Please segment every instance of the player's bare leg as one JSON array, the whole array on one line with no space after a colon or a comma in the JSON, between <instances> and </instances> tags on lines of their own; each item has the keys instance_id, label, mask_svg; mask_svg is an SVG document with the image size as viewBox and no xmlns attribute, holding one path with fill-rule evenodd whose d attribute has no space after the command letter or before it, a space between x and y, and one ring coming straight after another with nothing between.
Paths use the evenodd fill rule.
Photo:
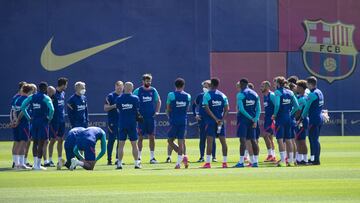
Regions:
<instances>
[{"instance_id":1,"label":"player's bare leg","mask_svg":"<svg viewBox=\"0 0 360 203\"><path fill-rule=\"evenodd\" d=\"M178 155L177 162L175 168L175 169L179 169L180 167L181 162L183 162L184 156L184 139L178 139L177 153ZM185 168L189 167L188 166L188 162L187 159L185 160L184 161ZM173 143L174 140L175 139L171 139Z\"/></svg>"},{"instance_id":2,"label":"player's bare leg","mask_svg":"<svg viewBox=\"0 0 360 203\"><path fill-rule=\"evenodd\" d=\"M250 166L251 166L254 161L253 158L254 160L254 154L252 144L250 140L246 140L246 149L248 152L250 158L249 162L250 161L249 167Z\"/></svg>"},{"instance_id":3,"label":"player's bare leg","mask_svg":"<svg viewBox=\"0 0 360 203\"><path fill-rule=\"evenodd\" d=\"M250 142L252 147L253 155L254 153L253 157L253 161L252 166L254 167L258 167L258 162L259 150L258 141L255 139L251 139Z\"/></svg>"},{"instance_id":4,"label":"player's bare leg","mask_svg":"<svg viewBox=\"0 0 360 203\"><path fill-rule=\"evenodd\" d=\"M30 148L31 142L30 138L26 143L25 154L25 163L28 167L32 167L29 163L27 157L28 159L28 153Z\"/></svg>"},{"instance_id":5,"label":"player's bare leg","mask_svg":"<svg viewBox=\"0 0 360 203\"><path fill-rule=\"evenodd\" d=\"M286 148L285 144L284 139L280 138L282 139L277 139L278 146L280 155L280 160L278 164L278 166L285 166L286 162L286 152L285 148Z\"/></svg>"},{"instance_id":6,"label":"player's bare leg","mask_svg":"<svg viewBox=\"0 0 360 203\"><path fill-rule=\"evenodd\" d=\"M173 149L169 143L167 146L167 154L168 156L166 160L166 163L171 163L171 157Z\"/></svg>"},{"instance_id":7,"label":"player's bare leg","mask_svg":"<svg viewBox=\"0 0 360 203\"><path fill-rule=\"evenodd\" d=\"M154 155L155 149L155 136L156 135L153 134L149 135L149 140L150 156L150 163L152 164L156 164L157 162L155 158L155 153Z\"/></svg>"},{"instance_id":8,"label":"player's bare leg","mask_svg":"<svg viewBox=\"0 0 360 203\"><path fill-rule=\"evenodd\" d=\"M294 162L294 158L293 143L292 139L285 139L286 145L286 150L288 153L288 164L289 166L293 166Z\"/></svg>"},{"instance_id":9,"label":"player's bare leg","mask_svg":"<svg viewBox=\"0 0 360 203\"><path fill-rule=\"evenodd\" d=\"M140 131L138 134L138 139L137 143L138 149L138 160L141 160L142 151L143 147L143 136Z\"/></svg>"},{"instance_id":10,"label":"player's bare leg","mask_svg":"<svg viewBox=\"0 0 360 203\"><path fill-rule=\"evenodd\" d=\"M63 140L64 142L63 138L59 137L57 139L57 148L58 158L58 162L57 164L58 168L61 168L63 164L62 156L63 144Z\"/></svg>"},{"instance_id":11,"label":"player's bare leg","mask_svg":"<svg viewBox=\"0 0 360 203\"><path fill-rule=\"evenodd\" d=\"M43 155L44 162L44 166L47 165L48 165L49 161L47 158L48 143L49 143L48 139L47 138L44 142L42 151Z\"/></svg>"},{"instance_id":12,"label":"player's bare leg","mask_svg":"<svg viewBox=\"0 0 360 203\"><path fill-rule=\"evenodd\" d=\"M206 139L206 155L205 164L201 167L204 168L211 168L211 164L210 164L212 153L212 149L213 145L214 137L210 136L207 136Z\"/></svg>"},{"instance_id":13,"label":"player's bare leg","mask_svg":"<svg viewBox=\"0 0 360 203\"><path fill-rule=\"evenodd\" d=\"M219 139L222 146L222 150L223 158L222 168L226 168L228 167L227 164L227 155L228 149L225 136L219 136ZM211 149L210 154L212 151Z\"/></svg>"},{"instance_id":14,"label":"player's bare leg","mask_svg":"<svg viewBox=\"0 0 360 203\"><path fill-rule=\"evenodd\" d=\"M117 151L118 155L118 161L116 170L117 169L122 169L122 163L124 152L125 141L118 141L118 147ZM137 157L133 157L136 159L138 159L138 155Z\"/></svg>"},{"instance_id":15,"label":"player's bare leg","mask_svg":"<svg viewBox=\"0 0 360 203\"><path fill-rule=\"evenodd\" d=\"M139 169L141 168L140 164L140 160L138 160L138 158L139 154L138 156L139 149L138 151L137 141L131 141L132 149L132 154L134 159L135 169Z\"/></svg>"}]
</instances>

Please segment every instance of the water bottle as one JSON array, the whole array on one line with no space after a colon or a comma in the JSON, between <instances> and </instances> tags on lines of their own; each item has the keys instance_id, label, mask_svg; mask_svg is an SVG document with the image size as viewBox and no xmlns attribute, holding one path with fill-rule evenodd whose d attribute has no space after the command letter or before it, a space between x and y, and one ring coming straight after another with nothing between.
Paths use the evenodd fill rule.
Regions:
<instances>
[{"instance_id":1,"label":"water bottle","mask_svg":"<svg viewBox=\"0 0 360 203\"><path fill-rule=\"evenodd\" d=\"M219 124L217 127L217 134L220 134L222 129L222 124Z\"/></svg>"}]
</instances>

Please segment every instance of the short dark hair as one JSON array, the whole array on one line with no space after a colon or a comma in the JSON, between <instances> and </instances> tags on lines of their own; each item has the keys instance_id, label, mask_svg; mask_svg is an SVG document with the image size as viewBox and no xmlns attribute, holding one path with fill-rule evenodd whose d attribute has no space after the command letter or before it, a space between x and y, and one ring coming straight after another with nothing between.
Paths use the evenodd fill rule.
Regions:
<instances>
[{"instance_id":1,"label":"short dark hair","mask_svg":"<svg viewBox=\"0 0 360 203\"><path fill-rule=\"evenodd\" d=\"M61 77L59 78L57 83L58 87L65 85L68 83L68 79L64 77Z\"/></svg>"},{"instance_id":2,"label":"short dark hair","mask_svg":"<svg viewBox=\"0 0 360 203\"><path fill-rule=\"evenodd\" d=\"M39 83L38 88L40 92L45 93L47 92L48 83L43 81Z\"/></svg>"},{"instance_id":3,"label":"short dark hair","mask_svg":"<svg viewBox=\"0 0 360 203\"><path fill-rule=\"evenodd\" d=\"M307 78L307 83L310 84L315 85L313 86L317 85L317 81L316 77L312 76L311 76Z\"/></svg>"},{"instance_id":4,"label":"short dark hair","mask_svg":"<svg viewBox=\"0 0 360 203\"><path fill-rule=\"evenodd\" d=\"M304 89L308 88L307 87L307 81L303 80L298 80L296 84L298 87L302 87Z\"/></svg>"},{"instance_id":5,"label":"short dark hair","mask_svg":"<svg viewBox=\"0 0 360 203\"><path fill-rule=\"evenodd\" d=\"M149 73L147 73L143 75L142 78L143 81L147 80L151 80L152 79L152 75Z\"/></svg>"},{"instance_id":6,"label":"short dark hair","mask_svg":"<svg viewBox=\"0 0 360 203\"><path fill-rule=\"evenodd\" d=\"M290 83L296 84L299 79L297 76L293 75L294 76L291 76L286 80Z\"/></svg>"},{"instance_id":7,"label":"short dark hair","mask_svg":"<svg viewBox=\"0 0 360 203\"><path fill-rule=\"evenodd\" d=\"M24 82L26 81L22 81L18 83L18 89L21 90L24 85L28 83Z\"/></svg>"},{"instance_id":8,"label":"short dark hair","mask_svg":"<svg viewBox=\"0 0 360 203\"><path fill-rule=\"evenodd\" d=\"M185 84L185 80L182 78L177 78L174 83L176 88L183 88Z\"/></svg>"},{"instance_id":9,"label":"short dark hair","mask_svg":"<svg viewBox=\"0 0 360 203\"><path fill-rule=\"evenodd\" d=\"M219 86L220 80L218 78L214 77L212 78L211 79L211 86L215 88L217 88Z\"/></svg>"},{"instance_id":10,"label":"short dark hair","mask_svg":"<svg viewBox=\"0 0 360 203\"><path fill-rule=\"evenodd\" d=\"M30 93L29 92L33 90L31 85L27 84L24 84L22 87L22 92L26 94Z\"/></svg>"},{"instance_id":11,"label":"short dark hair","mask_svg":"<svg viewBox=\"0 0 360 203\"><path fill-rule=\"evenodd\" d=\"M247 87L249 83L249 82L247 78L243 78L238 82L240 83L240 87L243 89Z\"/></svg>"}]
</instances>

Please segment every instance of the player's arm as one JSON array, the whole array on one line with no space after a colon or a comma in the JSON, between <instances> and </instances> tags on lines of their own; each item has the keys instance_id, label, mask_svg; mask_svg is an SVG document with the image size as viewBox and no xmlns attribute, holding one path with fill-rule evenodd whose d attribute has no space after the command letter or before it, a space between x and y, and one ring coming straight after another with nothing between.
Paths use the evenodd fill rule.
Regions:
<instances>
[{"instance_id":1,"label":"player's arm","mask_svg":"<svg viewBox=\"0 0 360 203\"><path fill-rule=\"evenodd\" d=\"M107 112L112 111L110 110L116 109L116 104L112 105L110 105L109 99L110 95L105 98L104 111Z\"/></svg>"},{"instance_id":2,"label":"player's arm","mask_svg":"<svg viewBox=\"0 0 360 203\"><path fill-rule=\"evenodd\" d=\"M292 115L293 115L300 110L299 102L295 95L293 94L291 98L293 107L292 108L291 112L289 113Z\"/></svg>"},{"instance_id":3,"label":"player's arm","mask_svg":"<svg viewBox=\"0 0 360 203\"><path fill-rule=\"evenodd\" d=\"M157 115L160 111L160 109L162 104L160 96L157 91L158 90L154 89L155 94L154 95L155 98L154 99L156 103L155 115L156 113Z\"/></svg>"},{"instance_id":4,"label":"player's arm","mask_svg":"<svg viewBox=\"0 0 360 203\"><path fill-rule=\"evenodd\" d=\"M224 94L223 96L224 101L224 105L223 120L222 118L223 122L227 116L230 109L228 99Z\"/></svg>"},{"instance_id":5,"label":"player's arm","mask_svg":"<svg viewBox=\"0 0 360 203\"><path fill-rule=\"evenodd\" d=\"M48 119L49 121L52 120L54 112L54 107L51 99L49 98L51 97L45 96L43 100L47 106L49 111L48 112Z\"/></svg>"},{"instance_id":6,"label":"player's arm","mask_svg":"<svg viewBox=\"0 0 360 203\"><path fill-rule=\"evenodd\" d=\"M75 145L73 151L76 156L77 157L81 159L79 160L84 160L85 158L84 157L80 152L77 145Z\"/></svg>"},{"instance_id":7,"label":"player's arm","mask_svg":"<svg viewBox=\"0 0 360 203\"><path fill-rule=\"evenodd\" d=\"M101 150L97 157L96 156L96 161L97 161L103 157L106 152L106 147L107 149L106 142L106 135L104 131L103 130L101 131L102 135L100 140L101 142Z\"/></svg>"},{"instance_id":8,"label":"player's arm","mask_svg":"<svg viewBox=\"0 0 360 203\"><path fill-rule=\"evenodd\" d=\"M278 113L280 106L281 93L277 90L276 90L274 94L274 112L272 118L275 119Z\"/></svg>"},{"instance_id":9,"label":"player's arm","mask_svg":"<svg viewBox=\"0 0 360 203\"><path fill-rule=\"evenodd\" d=\"M219 122L219 120L213 113L210 109L209 106L209 101L211 98L210 94L206 93L205 93L203 98L203 102L202 105L204 105L204 108L207 114L213 119L217 122Z\"/></svg>"},{"instance_id":10,"label":"player's arm","mask_svg":"<svg viewBox=\"0 0 360 203\"><path fill-rule=\"evenodd\" d=\"M166 106L166 114L169 119L169 114L171 111L171 104L170 106L171 102L175 99L175 96L173 92L170 92L167 97Z\"/></svg>"},{"instance_id":11,"label":"player's arm","mask_svg":"<svg viewBox=\"0 0 360 203\"><path fill-rule=\"evenodd\" d=\"M253 120L253 116L252 118L245 109L243 103L243 99L244 101L245 97L243 93L238 93L237 98L238 108L240 113L244 115L244 116L250 120Z\"/></svg>"},{"instance_id":12,"label":"player's arm","mask_svg":"<svg viewBox=\"0 0 360 203\"><path fill-rule=\"evenodd\" d=\"M307 98L307 100L303 111L301 117L303 120L306 116L307 117L309 109L313 101L315 101L317 99L317 95L313 93L310 93Z\"/></svg>"},{"instance_id":13,"label":"player's arm","mask_svg":"<svg viewBox=\"0 0 360 203\"><path fill-rule=\"evenodd\" d=\"M253 121L255 123L257 123L259 120L261 112L261 108L260 99L261 98L257 97L256 106L256 112L255 117Z\"/></svg>"},{"instance_id":14,"label":"player's arm","mask_svg":"<svg viewBox=\"0 0 360 203\"><path fill-rule=\"evenodd\" d=\"M188 100L189 104L191 104L191 96L192 95L188 94ZM190 105L188 105L187 107L187 111L191 110L190 109Z\"/></svg>"},{"instance_id":15,"label":"player's arm","mask_svg":"<svg viewBox=\"0 0 360 203\"><path fill-rule=\"evenodd\" d=\"M70 98L67 103L67 111L69 120L72 126L74 125L74 110L72 98Z\"/></svg>"},{"instance_id":16,"label":"player's arm","mask_svg":"<svg viewBox=\"0 0 360 203\"><path fill-rule=\"evenodd\" d=\"M27 119L27 120L31 120L31 118L27 110L29 104L32 100L32 96L30 96L24 100L21 106L21 110Z\"/></svg>"}]
</instances>

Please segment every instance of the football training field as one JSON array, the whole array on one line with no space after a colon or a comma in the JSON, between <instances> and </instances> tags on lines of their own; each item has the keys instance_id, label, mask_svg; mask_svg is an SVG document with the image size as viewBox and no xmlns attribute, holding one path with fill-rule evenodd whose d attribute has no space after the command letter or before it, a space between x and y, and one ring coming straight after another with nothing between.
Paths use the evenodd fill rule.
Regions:
<instances>
[{"instance_id":1,"label":"football training field","mask_svg":"<svg viewBox=\"0 0 360 203\"><path fill-rule=\"evenodd\" d=\"M156 165L148 164L149 155L147 142L144 144L143 161L143 169L139 170L133 169L130 144L125 145L125 167L122 171L114 170L115 166L107 166L105 155L96 166L94 171L87 171L80 169L73 171L64 170L58 171L54 168L48 168L48 171L14 171L10 168L11 164L10 150L13 143L0 141L0 202L137 202L272 202L360 202L360 137L321 137L322 149L322 159L321 166L294 167L278 168L271 164L261 164L259 168L248 168L238 169L232 168L224 169L220 168L222 160L220 143L218 141L217 157L219 162L212 165L213 169L199 169L200 163L193 163L199 158L198 151L198 140L187 140L187 146L189 157L192 162L189 169L174 170L175 163L165 164L166 154L166 140L157 140L156 157L161 163ZM238 159L238 148L239 144L237 139L228 139L229 149L229 158L230 165L234 165ZM261 153L260 160L265 159L266 151L263 142L260 138ZM171 159L176 160L176 156L174 153Z\"/></svg>"}]
</instances>

